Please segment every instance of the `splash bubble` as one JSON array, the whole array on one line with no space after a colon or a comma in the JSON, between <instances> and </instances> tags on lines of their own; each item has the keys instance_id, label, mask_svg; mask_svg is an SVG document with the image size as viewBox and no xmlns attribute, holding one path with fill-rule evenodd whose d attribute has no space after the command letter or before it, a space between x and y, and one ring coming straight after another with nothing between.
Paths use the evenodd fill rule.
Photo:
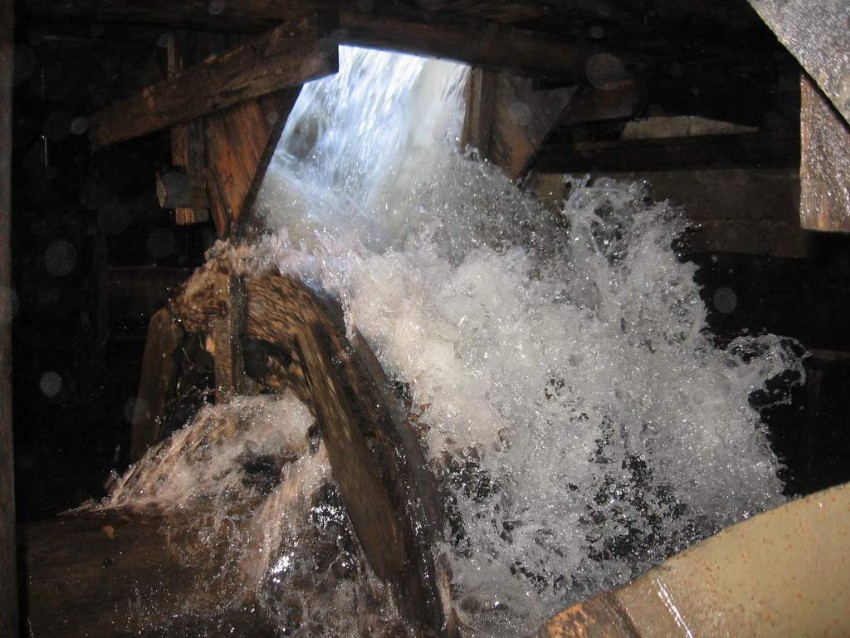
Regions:
<instances>
[{"instance_id":1,"label":"splash bubble","mask_svg":"<svg viewBox=\"0 0 850 638\"><path fill-rule=\"evenodd\" d=\"M41 375L39 382L39 387L42 393L49 398L54 398L60 393L63 383L62 377L55 371L48 371Z\"/></svg>"},{"instance_id":2,"label":"splash bubble","mask_svg":"<svg viewBox=\"0 0 850 638\"><path fill-rule=\"evenodd\" d=\"M738 305L738 300L737 295L733 289L729 287L720 287L714 292L712 299L713 304L717 311L723 314L730 314L734 312Z\"/></svg>"},{"instance_id":3,"label":"splash bubble","mask_svg":"<svg viewBox=\"0 0 850 638\"><path fill-rule=\"evenodd\" d=\"M70 242L63 240L58 240L51 243L45 252L44 259L46 268L49 274L56 277L63 277L68 275L73 271L76 266L77 260L77 253L75 248Z\"/></svg>"}]
</instances>

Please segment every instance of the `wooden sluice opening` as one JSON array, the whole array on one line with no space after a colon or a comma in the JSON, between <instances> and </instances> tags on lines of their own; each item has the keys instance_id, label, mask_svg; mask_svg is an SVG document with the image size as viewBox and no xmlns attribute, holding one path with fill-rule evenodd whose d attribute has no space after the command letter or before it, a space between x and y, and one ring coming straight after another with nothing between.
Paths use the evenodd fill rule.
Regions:
<instances>
[{"instance_id":1,"label":"wooden sluice opening","mask_svg":"<svg viewBox=\"0 0 850 638\"><path fill-rule=\"evenodd\" d=\"M150 428L163 421L168 398L154 395L174 392L178 382L174 359L187 341L200 339L213 356L217 401L227 402L239 394L290 391L310 406L328 455L334 479L369 567L391 589L402 620L420 636L455 635L456 628L446 585L451 578L442 562L433 560L433 543L442 525L441 502L434 479L425 464L417 436L406 416L409 410L397 396L363 338L346 339L341 308L294 277L270 270L257 274L238 273L236 252L228 245L188 280L181 291L152 322L141 391L159 413L137 423L138 428ZM239 596L233 592L212 590L200 595L194 590L218 569L214 561L192 566L181 563L174 553L187 550L163 531L169 522L159 515L117 510L75 513L25 528L22 539L28 577L29 615L33 636L132 634L150 632L180 611L183 620L168 622L165 635L227 635L233 625L254 635L273 635L275 630L256 608L255 600L241 600L217 617L204 617L204 607L217 597ZM243 348L249 343L262 345L263 356L246 370ZM162 432L137 432L136 442L156 443ZM192 526L190 513L178 524Z\"/></svg>"}]
</instances>

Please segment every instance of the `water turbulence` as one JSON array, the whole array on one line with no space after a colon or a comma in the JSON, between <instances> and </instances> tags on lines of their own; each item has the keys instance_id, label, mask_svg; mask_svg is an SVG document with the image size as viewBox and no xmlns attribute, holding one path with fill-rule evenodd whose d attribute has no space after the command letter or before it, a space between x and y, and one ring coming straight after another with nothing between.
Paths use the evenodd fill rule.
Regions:
<instances>
[{"instance_id":1,"label":"water turbulence","mask_svg":"<svg viewBox=\"0 0 850 638\"><path fill-rule=\"evenodd\" d=\"M671 245L687 224L669 205L649 201L643 184L574 179L568 200L555 212L542 206L494 167L458 149L466 68L454 64L373 51L343 49L340 74L304 87L259 198L267 235L250 249L252 268L276 267L334 295L342 306L349 335L362 334L406 400L431 469L445 494L446 521L434 547L449 561L451 596L467 636L524 636L561 607L629 579L696 540L783 500L779 466L749 396L778 374L804 374L794 346L774 335L740 338L722 348L711 339L692 264L680 261ZM237 590L250 588L284 635L357 635L397 626L398 612L361 557L320 440L311 436L311 414L295 396L242 398L224 406L208 407L118 482L106 506L154 507L191 515L202 546L218 546L223 566L219 577Z\"/></svg>"}]
</instances>

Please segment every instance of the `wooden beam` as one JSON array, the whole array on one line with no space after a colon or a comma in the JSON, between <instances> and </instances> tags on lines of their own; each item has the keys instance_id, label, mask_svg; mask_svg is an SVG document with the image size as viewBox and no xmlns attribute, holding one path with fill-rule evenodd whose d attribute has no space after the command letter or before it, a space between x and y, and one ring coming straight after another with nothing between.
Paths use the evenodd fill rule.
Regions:
<instances>
[{"instance_id":1,"label":"wooden beam","mask_svg":"<svg viewBox=\"0 0 850 638\"><path fill-rule=\"evenodd\" d=\"M0 574L0 636L18 636L17 561L16 557L12 403L12 323L14 311L14 297L11 274L11 187L12 109L14 63L14 0L0 0Z\"/></svg>"},{"instance_id":2,"label":"wooden beam","mask_svg":"<svg viewBox=\"0 0 850 638\"><path fill-rule=\"evenodd\" d=\"M174 550L177 540L164 531L164 525L181 525L158 516L115 511L103 513L78 513L25 526L20 529L23 562L26 570L27 616L28 635L34 638L70 638L80 636L118 636L141 635L152 637L183 636L229 636L235 628L238 635L270 638L278 632L265 614L257 613L257 601L250 598L240 601L221 579L220 566L208 560L182 561Z\"/></svg>"},{"instance_id":3,"label":"wooden beam","mask_svg":"<svg viewBox=\"0 0 850 638\"><path fill-rule=\"evenodd\" d=\"M502 168L513 179L518 179L526 173L536 154L557 123L576 89L533 90L532 80L504 72L496 74L476 69L471 79L465 131L468 144L478 149L482 157Z\"/></svg>"},{"instance_id":4,"label":"wooden beam","mask_svg":"<svg viewBox=\"0 0 850 638\"><path fill-rule=\"evenodd\" d=\"M451 59L490 69L506 69L521 74L532 74L539 77L562 81L582 81L585 76L585 69L595 52L583 46L558 40L530 31L484 21L461 23L420 22L391 16L353 11L340 11L339 18L340 31L337 37L340 43L394 50Z\"/></svg>"},{"instance_id":5,"label":"wooden beam","mask_svg":"<svg viewBox=\"0 0 850 638\"><path fill-rule=\"evenodd\" d=\"M819 0L815 3L808 0L747 0L753 8L821 89L846 122L850 123L850 4L845 0Z\"/></svg>"},{"instance_id":6,"label":"wooden beam","mask_svg":"<svg viewBox=\"0 0 850 638\"><path fill-rule=\"evenodd\" d=\"M480 3L480 12L464 7L464 15L450 10L429 11L427 3L422 0L394 2L391 9L360 10L354 0L302 0L287 2L264 0L221 3L220 12L210 14L208 1L198 0L176 3L165 0L38 0L27 0L26 7L29 12L42 18L60 17L90 20L94 18L216 31L255 33L283 20L292 19L295 12L338 10L340 28L336 36L339 43L388 49L451 59L491 69L509 69L518 73L564 81L576 81L584 78L586 65L597 50L504 24L506 6ZM623 57L623 63L637 62Z\"/></svg>"},{"instance_id":7,"label":"wooden beam","mask_svg":"<svg viewBox=\"0 0 850 638\"><path fill-rule=\"evenodd\" d=\"M811 78L803 76L801 83L801 154L800 177L800 221L803 228L811 230L842 232L850 232L850 127L833 107Z\"/></svg>"},{"instance_id":8,"label":"wooden beam","mask_svg":"<svg viewBox=\"0 0 850 638\"><path fill-rule=\"evenodd\" d=\"M335 72L338 64L336 44L322 37L326 34L324 20L314 15L286 23L250 42L186 70L178 76L147 88L139 95L126 101L109 107L95 115L92 120L92 136L94 144L101 146L136 137L194 119L285 88L300 86L305 82Z\"/></svg>"},{"instance_id":9,"label":"wooden beam","mask_svg":"<svg viewBox=\"0 0 850 638\"><path fill-rule=\"evenodd\" d=\"M541 151L533 168L538 172L559 173L584 172L662 171L682 169L715 168L779 168L796 166L799 160L799 138L795 135L766 135L751 133L626 141L621 140L576 142L558 140L549 144Z\"/></svg>"}]
</instances>

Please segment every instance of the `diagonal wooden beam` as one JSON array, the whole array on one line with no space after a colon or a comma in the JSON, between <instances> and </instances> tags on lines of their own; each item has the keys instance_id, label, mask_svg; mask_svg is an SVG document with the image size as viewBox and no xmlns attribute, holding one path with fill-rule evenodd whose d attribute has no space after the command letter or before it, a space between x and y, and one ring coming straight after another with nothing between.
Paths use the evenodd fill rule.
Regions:
<instances>
[{"instance_id":1,"label":"diagonal wooden beam","mask_svg":"<svg viewBox=\"0 0 850 638\"><path fill-rule=\"evenodd\" d=\"M200 117L287 88L299 86L305 82L335 72L338 66L337 48L335 43L325 38L329 25L315 14L282 24L253 41L220 55L212 57L173 78L147 88L138 95L124 102L108 107L92 118L92 138L95 145L102 146L137 137Z\"/></svg>"},{"instance_id":2,"label":"diagonal wooden beam","mask_svg":"<svg viewBox=\"0 0 850 638\"><path fill-rule=\"evenodd\" d=\"M819 0L815 2L808 0L748 0L750 5L812 78L846 121L850 124L850 4L845 0Z\"/></svg>"}]
</instances>

